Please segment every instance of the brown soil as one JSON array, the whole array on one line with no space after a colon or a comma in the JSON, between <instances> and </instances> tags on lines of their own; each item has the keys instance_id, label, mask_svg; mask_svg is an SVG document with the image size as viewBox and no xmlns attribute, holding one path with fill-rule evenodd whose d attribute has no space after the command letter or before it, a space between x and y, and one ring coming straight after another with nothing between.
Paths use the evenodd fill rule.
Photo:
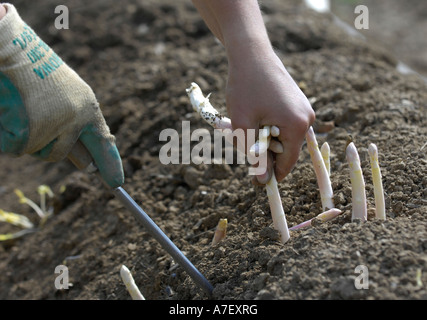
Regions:
<instances>
[{"instance_id":1,"label":"brown soil","mask_svg":"<svg viewBox=\"0 0 427 320\"><path fill-rule=\"evenodd\" d=\"M416 72L421 74L427 82L427 39L424 32L427 28L427 3L417 0L398 1L394 0L390 1L384 1L366 0L362 3L369 9L369 28L360 30L359 33L371 40L376 42L391 52L395 54L398 59ZM355 0L331 0L331 10L342 19L352 26L354 25L354 20L357 15L354 12L355 7L360 3Z\"/></svg>"},{"instance_id":2,"label":"brown soil","mask_svg":"<svg viewBox=\"0 0 427 320\"><path fill-rule=\"evenodd\" d=\"M417 75L402 75L396 71L397 59L381 47L350 36L336 26L331 15L309 11L297 1L262 1L268 29L273 43L284 63L312 103L317 115L316 130L323 122L334 121L336 127L327 134L319 135L319 144L327 140L331 148L331 177L337 206L344 214L330 222L292 233L289 242L281 245L273 229L265 189L251 185L246 165L162 165L159 160L159 132L166 128L174 128L180 132L181 120L190 120L192 128L207 127L192 111L185 90L193 80L206 92L213 92L211 103L223 109L227 65L224 50L214 39L189 1L158 0L130 1L94 1L64 0L70 12L70 30L55 30L54 25L56 1L45 0L34 6L26 1L14 1L22 16L48 44L92 86L101 104L122 156L126 175L125 188L214 286L213 299L427 299L427 233L426 84ZM131 270L140 289L147 299L204 299L208 298L136 221L95 177L75 170L69 162L43 163L28 157L14 159L1 154L0 189L1 209L25 214L37 224L39 220L31 209L17 202L13 189L20 188L31 199L38 200L36 189L39 184L48 184L56 194L54 215L38 231L11 242L0 244L0 299L130 299L118 273L123 263ZM321 212L320 198L309 154L304 145L297 167L279 186L288 224L292 226L315 216ZM351 221L351 187L344 152L349 133L353 138L361 156L370 216L368 222ZM386 198L387 221L373 220L374 195L367 149L370 142L378 145ZM67 264L72 287L67 290L55 290L55 266ZM229 221L227 237L215 247L210 244L216 224L221 217ZM360 264L369 269L369 289L356 289L354 283L359 274L354 270ZM1 223L0 233L19 230ZM67 188L60 194L61 185Z\"/></svg>"}]
</instances>

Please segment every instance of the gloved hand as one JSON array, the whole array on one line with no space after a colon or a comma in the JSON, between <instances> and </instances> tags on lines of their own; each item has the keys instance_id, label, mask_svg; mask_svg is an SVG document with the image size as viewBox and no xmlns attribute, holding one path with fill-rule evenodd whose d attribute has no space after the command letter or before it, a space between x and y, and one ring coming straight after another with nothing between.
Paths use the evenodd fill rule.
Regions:
<instances>
[{"instance_id":1,"label":"gloved hand","mask_svg":"<svg viewBox=\"0 0 427 320\"><path fill-rule=\"evenodd\" d=\"M0 151L18 156L30 154L47 161L58 161L66 157L79 138L91 154L105 182L112 187L117 187L123 184L124 178L120 156L115 144L115 138L111 135L93 91L50 47L46 45L20 17L14 6L10 4L3 4L8 12L0 21Z\"/></svg>"}]
</instances>

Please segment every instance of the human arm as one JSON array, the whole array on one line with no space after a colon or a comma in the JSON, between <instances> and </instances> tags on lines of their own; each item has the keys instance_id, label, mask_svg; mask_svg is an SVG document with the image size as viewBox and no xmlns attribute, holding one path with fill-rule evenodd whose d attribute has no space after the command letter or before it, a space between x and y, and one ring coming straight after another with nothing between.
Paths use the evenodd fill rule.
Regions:
<instances>
[{"instance_id":1,"label":"human arm","mask_svg":"<svg viewBox=\"0 0 427 320\"><path fill-rule=\"evenodd\" d=\"M21 18L13 4L0 5L0 14L4 15L0 20L0 151L17 156L30 154L47 161L58 161L66 157L78 139L86 146L105 181L114 188L122 184L124 179L122 165L114 138L111 134L99 107L99 104L91 88L45 43L37 35Z\"/></svg>"},{"instance_id":2,"label":"human arm","mask_svg":"<svg viewBox=\"0 0 427 320\"><path fill-rule=\"evenodd\" d=\"M280 128L280 134L278 138L284 149L283 153L274 154L275 162L274 168L277 180L281 181L291 171L297 160L306 132L315 119L315 114L307 99L292 78L272 48L262 17L260 9L256 0L193 0L194 4L202 17L212 32L224 45L229 65L229 69L226 93L227 110L232 122L233 129L258 129L265 125L274 125ZM256 177L260 183L265 184L271 178L272 162L270 162L268 173Z\"/></svg>"}]
</instances>

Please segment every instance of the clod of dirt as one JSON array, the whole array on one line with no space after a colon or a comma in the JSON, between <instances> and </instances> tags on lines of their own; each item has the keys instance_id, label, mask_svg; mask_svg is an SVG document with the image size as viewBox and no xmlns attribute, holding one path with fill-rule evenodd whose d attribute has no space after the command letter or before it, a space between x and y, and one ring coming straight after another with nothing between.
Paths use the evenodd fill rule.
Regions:
<instances>
[{"instance_id":1,"label":"clod of dirt","mask_svg":"<svg viewBox=\"0 0 427 320\"><path fill-rule=\"evenodd\" d=\"M287 244L281 244L273 230L268 200L264 188L252 186L246 165L162 165L158 159L163 142L159 140L160 131L170 128L181 132L182 120L190 121L192 129L207 127L194 113L184 90L193 81L199 82L207 92L212 92L211 102L226 115L227 55L209 31L191 2L170 0L119 1L107 0L90 2L82 0L64 0L70 11L70 30L57 30L53 26L56 1L46 0L36 2L15 0L19 13L44 41L92 87L100 102L107 122L115 135L126 173L125 187L129 193L214 286L213 299L427 299L427 163L426 159L427 97L426 83L417 75L399 73L396 69L398 60L388 51L359 37L353 37L339 27L330 14L320 14L306 8L300 0L261 0L267 27L275 50L316 111L319 144L328 141L331 151L331 175L335 204L343 213L332 221L294 232ZM28 157L13 159L0 155L1 209L28 214L16 200L13 189L20 188L30 199L37 199L36 187L41 184L48 184L57 195L63 184L66 191L58 197L60 206L40 231L24 236L9 247L0 246L0 299L131 299L118 274L121 264L128 266L146 299L208 299L205 295L161 247L95 177L77 171L68 162L44 163ZM366 148L373 142L378 148L386 200L386 222L370 219L364 223L351 221L351 187L345 149L349 134L359 150L371 217L375 206L371 172ZM291 227L321 214L321 200L307 147L303 145L295 169L278 185L288 223ZM55 267L66 260L72 286L67 291L54 288ZM221 217L228 220L227 237L217 246L210 246L214 229ZM355 289L356 266L365 265L369 271L369 289ZM411 10L419 18L425 20L421 10Z\"/></svg>"}]
</instances>

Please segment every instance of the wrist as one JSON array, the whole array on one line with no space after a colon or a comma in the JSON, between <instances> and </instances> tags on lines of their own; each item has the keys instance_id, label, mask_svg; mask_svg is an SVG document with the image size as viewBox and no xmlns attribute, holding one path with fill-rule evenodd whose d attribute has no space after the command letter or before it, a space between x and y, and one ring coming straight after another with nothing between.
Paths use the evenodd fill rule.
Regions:
<instances>
[{"instance_id":1,"label":"wrist","mask_svg":"<svg viewBox=\"0 0 427 320\"><path fill-rule=\"evenodd\" d=\"M0 3L0 19L1 19L6 15L7 11L6 12L6 7L4 6Z\"/></svg>"},{"instance_id":2,"label":"wrist","mask_svg":"<svg viewBox=\"0 0 427 320\"><path fill-rule=\"evenodd\" d=\"M273 54L275 54L269 39L267 35L266 36L254 34L246 35L240 34L235 37L227 38L225 41L225 46L226 52L229 62L234 63L243 62L241 63L246 63L251 60L263 58L271 56Z\"/></svg>"},{"instance_id":3,"label":"wrist","mask_svg":"<svg viewBox=\"0 0 427 320\"><path fill-rule=\"evenodd\" d=\"M272 53L274 53L269 37L256 1L254 2L242 3L237 15L229 16L227 20L223 20L221 24L223 42L228 58L230 62L248 62L248 59L257 59L264 56L268 56Z\"/></svg>"},{"instance_id":4,"label":"wrist","mask_svg":"<svg viewBox=\"0 0 427 320\"><path fill-rule=\"evenodd\" d=\"M264 37L260 38L251 36L252 37L242 38L231 43L226 48L227 57L229 69L229 72L240 74L246 74L258 69L258 72L263 72L272 67L276 66L278 58L270 42L268 37Z\"/></svg>"}]
</instances>

